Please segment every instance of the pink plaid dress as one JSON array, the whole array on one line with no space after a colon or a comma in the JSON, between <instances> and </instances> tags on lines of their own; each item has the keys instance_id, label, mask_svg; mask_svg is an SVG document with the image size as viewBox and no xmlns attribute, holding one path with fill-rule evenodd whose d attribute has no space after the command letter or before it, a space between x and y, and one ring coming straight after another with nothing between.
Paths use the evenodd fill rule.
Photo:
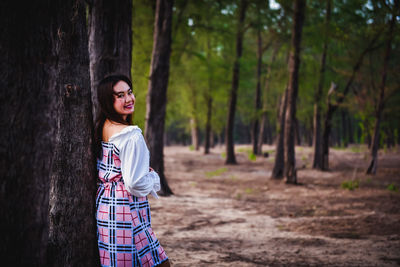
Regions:
<instances>
[{"instance_id":1,"label":"pink plaid dress","mask_svg":"<svg viewBox=\"0 0 400 267\"><path fill-rule=\"evenodd\" d=\"M120 151L114 143L110 142L103 142L102 147L103 157L98 162L99 178L101 182L98 189L96 200L97 211L96 215L98 235L98 243L101 266L155 266L167 260L167 256L151 228L151 224L150 207L148 201L147 196L139 197L134 196L128 192L125 186L121 170Z\"/></svg>"}]
</instances>

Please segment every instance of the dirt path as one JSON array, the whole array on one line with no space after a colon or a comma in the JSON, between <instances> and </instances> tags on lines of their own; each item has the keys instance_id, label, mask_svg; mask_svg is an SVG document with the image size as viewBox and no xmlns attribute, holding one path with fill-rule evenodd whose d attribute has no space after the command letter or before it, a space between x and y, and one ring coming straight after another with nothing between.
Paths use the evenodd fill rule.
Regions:
<instances>
[{"instance_id":1,"label":"dirt path","mask_svg":"<svg viewBox=\"0 0 400 267\"><path fill-rule=\"evenodd\" d=\"M273 164L274 148L266 146L263 151L270 151L270 158L257 158L254 162L249 159L247 153L249 146L236 146L238 166L225 166L221 146L212 150L212 154L205 156L202 152L190 151L188 147L169 147L165 148L166 174L175 196L157 200L151 199L153 228L169 256L173 266L400 266L400 193L386 189L390 185L400 186L400 153L391 152L380 156L378 175L374 177L364 175L364 171L368 163L365 151L358 152L331 150L331 172L322 172L311 170L311 148L297 147L298 178L300 185L288 185L269 178ZM343 181L354 181L348 185L359 185L353 190L342 189L341 185Z\"/></svg>"}]
</instances>

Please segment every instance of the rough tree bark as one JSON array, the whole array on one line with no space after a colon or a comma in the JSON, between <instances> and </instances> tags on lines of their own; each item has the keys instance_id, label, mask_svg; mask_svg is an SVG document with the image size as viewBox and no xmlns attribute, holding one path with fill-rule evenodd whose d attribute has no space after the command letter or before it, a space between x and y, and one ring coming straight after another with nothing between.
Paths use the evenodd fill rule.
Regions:
<instances>
[{"instance_id":1,"label":"rough tree bark","mask_svg":"<svg viewBox=\"0 0 400 267\"><path fill-rule=\"evenodd\" d=\"M263 93L264 97L263 102L263 111L261 119L260 128L259 135L258 133L257 151L257 155L261 155L262 153L262 149L264 133L265 127L269 127L268 115L267 108L268 110L267 99L269 91L270 80L272 67L271 67L274 63L277 55L280 48L280 45L276 45L274 49L272 54L271 61L267 68L267 71Z\"/></svg>"},{"instance_id":2,"label":"rough tree bark","mask_svg":"<svg viewBox=\"0 0 400 267\"><path fill-rule=\"evenodd\" d=\"M48 56L51 46L50 40L43 35L51 31L51 21L55 16L47 16L46 12L49 6L42 1L38 3L30 1L23 4L11 1L0 1L0 20L2 27L0 34L0 56L1 120L0 157L2 176L0 180L0 198L2 207L0 213L2 224L0 231L2 239L0 250L2 257L2 263L11 262L16 266L44 266L46 259L46 249L48 237L48 198L50 174L53 162L53 156L51 152L55 148L57 120L52 114L56 109L57 99L53 90L49 85L50 75L48 68L51 60Z\"/></svg>"},{"instance_id":3,"label":"rough tree bark","mask_svg":"<svg viewBox=\"0 0 400 267\"><path fill-rule=\"evenodd\" d=\"M89 72L89 66L88 43L86 25L85 5L83 1L76 0L57 1L56 10L61 10L53 26L52 47L57 48L52 51L52 56L56 61L51 68L52 78L50 82L59 98L56 114L58 128L56 133L57 143L53 151L54 161L51 178L49 219L50 217L48 266L97 266L99 259L97 245L95 214L96 175L92 146L93 124Z\"/></svg>"},{"instance_id":4,"label":"rough tree bark","mask_svg":"<svg viewBox=\"0 0 400 267\"><path fill-rule=\"evenodd\" d=\"M244 23L247 6L248 4L246 0L241 0L238 12L238 19L236 39L236 56L233 68L232 85L230 94L228 114L225 138L226 146L226 164L237 164L234 152L234 140L233 136L234 128L234 122L236 107L237 96L237 92L239 85L240 63L240 59L242 54L242 50L244 30Z\"/></svg>"},{"instance_id":5,"label":"rough tree bark","mask_svg":"<svg viewBox=\"0 0 400 267\"><path fill-rule=\"evenodd\" d=\"M342 93L337 96L334 104L331 100L331 95L335 93L336 89L336 84L332 83L327 96L328 102L328 106L326 114L325 113L324 127L322 139L322 170L329 170L329 147L330 137L332 125L332 118L334 113L337 109L340 104L344 101L345 97L348 93L356 75L361 66L364 56L369 52L376 48L373 47L377 40L380 35L379 31L371 40L365 49L361 53L358 58L350 76Z\"/></svg>"},{"instance_id":6,"label":"rough tree bark","mask_svg":"<svg viewBox=\"0 0 400 267\"><path fill-rule=\"evenodd\" d=\"M169 75L169 66L171 47L171 34L172 14L173 0L157 0L155 17L153 41L153 47L147 98L145 133L146 138L148 143L151 156L151 165L159 174L161 182L161 195L171 195L172 191L168 185L164 172L163 145L163 141L165 118L167 98L166 100Z\"/></svg>"},{"instance_id":7,"label":"rough tree bark","mask_svg":"<svg viewBox=\"0 0 400 267\"><path fill-rule=\"evenodd\" d=\"M90 91L88 50L84 2L77 0L55 0L18 3L2 2L0 19L2 25L7 25L1 32L1 69L2 110L1 163L2 170L1 191L2 244L0 248L3 262L12 262L13 266L98 266L97 242L95 223L95 166L91 150L92 125Z\"/></svg>"},{"instance_id":8,"label":"rough tree bark","mask_svg":"<svg viewBox=\"0 0 400 267\"><path fill-rule=\"evenodd\" d=\"M123 74L130 78L131 77L132 39L132 0L117 0L113 1L103 0L89 0L89 17L88 17L89 31L90 74L94 120L96 117L98 108L97 97L97 87L100 81L107 75L114 73Z\"/></svg>"},{"instance_id":9,"label":"rough tree bark","mask_svg":"<svg viewBox=\"0 0 400 267\"><path fill-rule=\"evenodd\" d=\"M300 48L302 33L302 28L304 20L304 16L306 1L304 0L295 0L294 5L293 26L291 44L292 48L289 60L289 79L287 99L287 107L285 119L284 142L284 175L286 182L295 184L297 183L296 162L295 163L294 131L296 115L296 103L298 91L298 75L300 64Z\"/></svg>"},{"instance_id":10,"label":"rough tree bark","mask_svg":"<svg viewBox=\"0 0 400 267\"><path fill-rule=\"evenodd\" d=\"M398 13L399 1L395 1L394 9L390 23L387 42L384 58L383 65L382 74L378 104L375 111L375 118L376 116L375 122L371 148L371 161L366 173L369 174L376 174L378 160L379 138L381 118L384 107L385 88L386 82L387 72L389 67L389 63L391 51L391 44L392 42L394 29L396 21L396 17Z\"/></svg>"},{"instance_id":11,"label":"rough tree bark","mask_svg":"<svg viewBox=\"0 0 400 267\"><path fill-rule=\"evenodd\" d=\"M279 114L279 125L277 130L278 134L277 135L275 159L273 170L270 178L279 179L283 178L284 168L284 135L285 127L284 129L287 106L287 99L288 89L286 88L284 93L281 98Z\"/></svg>"},{"instance_id":12,"label":"rough tree bark","mask_svg":"<svg viewBox=\"0 0 400 267\"><path fill-rule=\"evenodd\" d=\"M323 50L321 58L320 73L318 84L315 94L314 102L313 133L313 148L314 152L313 159L313 169L322 169L322 145L321 125L321 102L322 92L324 84L325 72L326 58L328 47L328 36L329 28L331 13L331 0L327 0L326 3L325 28L324 42L323 46Z\"/></svg>"}]
</instances>

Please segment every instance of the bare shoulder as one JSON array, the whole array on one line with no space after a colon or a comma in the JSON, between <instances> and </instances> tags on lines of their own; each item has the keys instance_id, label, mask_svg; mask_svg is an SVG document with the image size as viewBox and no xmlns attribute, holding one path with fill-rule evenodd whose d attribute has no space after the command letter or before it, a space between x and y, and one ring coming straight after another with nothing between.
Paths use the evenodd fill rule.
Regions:
<instances>
[{"instance_id":1,"label":"bare shoulder","mask_svg":"<svg viewBox=\"0 0 400 267\"><path fill-rule=\"evenodd\" d=\"M106 121L103 128L103 140L106 142L108 142L111 137L119 133L124 129L127 127L129 127L128 125L116 124Z\"/></svg>"}]
</instances>

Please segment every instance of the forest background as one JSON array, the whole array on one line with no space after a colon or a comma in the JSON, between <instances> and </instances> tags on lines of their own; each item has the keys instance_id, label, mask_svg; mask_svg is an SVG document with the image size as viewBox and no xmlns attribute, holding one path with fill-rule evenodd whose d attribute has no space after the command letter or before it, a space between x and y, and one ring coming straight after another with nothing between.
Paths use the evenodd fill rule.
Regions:
<instances>
[{"instance_id":1,"label":"forest background","mask_svg":"<svg viewBox=\"0 0 400 267\"><path fill-rule=\"evenodd\" d=\"M237 164L235 145L252 144L243 148L250 162L269 156L274 166L266 164L271 170L266 178L284 178L285 183L298 184L295 145L311 147L309 155L312 159L302 168L332 171L329 161L329 147L344 151L347 147L355 153L369 151L367 173L379 173L378 149L398 155L400 116L400 95L397 63L400 57L399 22L399 1L334 0L328 1L261 1L231 0L209 1L165 0L104 1L73 1L31 2L22 7L5 0L1 7L1 81L2 122L1 165L4 176L1 186L2 217L6 226L2 228L4 239L0 253L21 264L32 262L38 265L96 265L95 222L91 213L85 212L94 208L95 178L92 150L93 118L96 113L95 86L100 78L111 72L120 72L132 77L136 99L134 123L143 129L152 155L152 165L160 174L164 195L171 195L175 189L169 187L164 172L164 146L190 145L189 151L200 151L200 146L204 146L204 154L218 153L226 165ZM391 183L391 191L398 192L398 184Z\"/></svg>"}]
</instances>

